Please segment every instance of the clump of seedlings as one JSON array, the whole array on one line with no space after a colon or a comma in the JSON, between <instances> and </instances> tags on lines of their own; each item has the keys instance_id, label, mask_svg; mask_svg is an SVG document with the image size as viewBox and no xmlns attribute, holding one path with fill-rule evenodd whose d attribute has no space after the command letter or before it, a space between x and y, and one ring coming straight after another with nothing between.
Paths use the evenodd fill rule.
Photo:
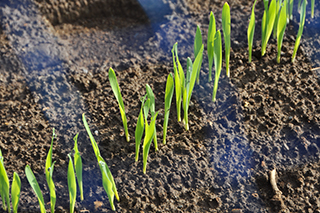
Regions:
<instances>
[{"instance_id":1,"label":"clump of seedlings","mask_svg":"<svg viewBox=\"0 0 320 213\"><path fill-rule=\"evenodd\" d=\"M173 62L174 66L176 95L177 107L177 113L180 115L181 99L181 95L182 97L182 105L184 112L184 120L183 120L185 127L186 130L189 130L188 117L188 111L192 93L196 81L197 73L197 72L201 66L201 62L203 51L204 46L202 44L200 52L197 55L193 64L191 60L188 56L187 62L186 77L184 73L178 57L177 44L178 43L175 43L172 50ZM179 117L178 115L178 121L180 121L180 116Z\"/></svg>"}]
</instances>

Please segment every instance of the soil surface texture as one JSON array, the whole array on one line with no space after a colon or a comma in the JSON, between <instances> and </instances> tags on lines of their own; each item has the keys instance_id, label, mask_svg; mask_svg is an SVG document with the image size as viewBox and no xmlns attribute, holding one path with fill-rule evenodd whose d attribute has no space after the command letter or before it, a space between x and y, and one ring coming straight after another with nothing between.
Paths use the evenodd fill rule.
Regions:
<instances>
[{"instance_id":1,"label":"soil surface texture","mask_svg":"<svg viewBox=\"0 0 320 213\"><path fill-rule=\"evenodd\" d=\"M112 212L107 195L103 188L101 173L87 133L82 122L82 114L84 113L101 153L112 173L118 190L120 201L115 201L116 212L320 212L320 18L320 1L315 2L315 17L311 18L311 1L307 6L306 23L295 62L290 62L299 25L298 1L294 2L293 17L287 26L281 51L281 63L276 63L277 41L271 36L265 56L261 56L261 22L264 6L262 1L258 1L255 8L256 20L252 62L248 63L247 38L247 29L253 1L237 0L229 2L231 10L231 38L230 77L226 77L224 56L216 103L212 101L213 82L208 82L207 34L210 10L215 14L217 29L221 29L221 14L224 1L216 0L138 0L1 0L0 6L0 147L5 167L11 183L14 171L21 177L21 194L18 212L40 212L38 200L27 180L24 171L26 165L30 165L43 193L47 211L50 209L50 196L44 172L46 159L50 146L53 127L56 134L53 144L53 160L55 164L53 176L57 194L56 212L69 212L69 196L67 180L68 154L73 152L74 136L79 132L78 145L83 161L84 200L80 201L79 191L75 208L76 212ZM163 130L165 89L167 76L173 72L172 47L177 41L180 62L185 69L188 57L194 60L193 45L197 24L201 28L204 46L203 61L200 74L200 83L195 85L189 110L189 131L185 131L183 123L177 121L176 101L173 97L168 126L167 144L162 144ZM135 129L141 105L140 99L146 94L146 84L150 85L155 95L155 108L159 113L156 126L159 151L151 144L146 175L142 170L142 145L140 149L139 161L135 163ZM108 71L111 66L115 70L125 106L131 140L126 141L118 103L112 91L108 77ZM275 176L270 174L273 169L277 170Z\"/></svg>"}]
</instances>

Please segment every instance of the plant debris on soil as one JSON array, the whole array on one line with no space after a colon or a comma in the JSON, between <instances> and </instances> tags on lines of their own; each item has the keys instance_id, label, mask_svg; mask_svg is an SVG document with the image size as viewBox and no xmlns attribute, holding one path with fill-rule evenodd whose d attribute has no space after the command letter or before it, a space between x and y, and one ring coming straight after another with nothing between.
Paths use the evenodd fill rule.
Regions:
<instances>
[{"instance_id":1,"label":"plant debris on soil","mask_svg":"<svg viewBox=\"0 0 320 213\"><path fill-rule=\"evenodd\" d=\"M70 0L5 0L0 2L0 130L0 148L4 157L4 164L11 182L14 171L20 175L22 189L18 212L40 212L38 201L24 174L25 165L30 165L44 194L46 209L50 208L50 198L44 172L46 156L50 147L52 128L56 130L56 138L53 144L53 161L56 161L53 176L57 193L56 212L69 212L69 196L67 182L68 153L72 152L74 136L79 133L78 146L83 162L84 201L77 197L76 212L112 212L107 195L103 188L101 174L88 136L82 123L81 114L85 114L101 153L112 173L120 196L120 202L115 202L116 212L320 212L320 82L319 78L320 70L319 1L315 6L315 18L311 19L310 5L307 6L306 23L295 63L290 63L299 22L299 15L295 1L293 20L288 24L284 37L280 63L276 63L277 47L276 40L271 38L267 46L266 56L261 57L261 21L264 8L262 1L258 1L256 7L256 27L253 48L252 63L248 63L247 37L246 32L253 2L241 0L229 2L231 11L231 39L230 78L226 77L224 64L220 79L216 102L211 102L213 82L208 83L208 62L206 54L206 42L210 11L214 12L217 22L217 29L221 29L221 12L224 1L214 0L158 0L148 4L144 1L124 0ZM185 69L187 56L193 58L193 41L197 25L201 27L205 49L199 85L195 85L189 110L189 131L185 131L183 124L177 121L175 98L172 102L168 127L166 145L161 144L166 78L173 70L171 49L174 43L178 42L179 59ZM134 132L146 83L150 85L155 95L156 108L159 112L156 125L159 151L155 151L153 144L150 149L146 175L142 171L142 156L135 162ZM108 79L108 71L111 66L115 70L125 105L129 132L132 137L129 144L126 140L119 109ZM281 193L277 194L269 180L273 179ZM269 172L276 168L276 175L271 178Z\"/></svg>"}]
</instances>

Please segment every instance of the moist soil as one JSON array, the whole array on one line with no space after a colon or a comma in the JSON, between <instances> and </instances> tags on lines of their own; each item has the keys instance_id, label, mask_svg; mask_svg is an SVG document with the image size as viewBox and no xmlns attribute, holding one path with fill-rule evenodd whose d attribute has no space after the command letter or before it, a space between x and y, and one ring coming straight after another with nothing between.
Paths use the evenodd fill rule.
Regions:
<instances>
[{"instance_id":1,"label":"moist soil","mask_svg":"<svg viewBox=\"0 0 320 213\"><path fill-rule=\"evenodd\" d=\"M114 177L120 198L119 202L115 201L116 212L320 212L320 125L320 104L319 69L320 63L319 4L316 0L315 18L310 18L310 3L307 7L306 23L295 63L290 63L299 23L296 1L293 18L286 28L281 54L281 63L276 62L277 46L275 38L270 39L265 56L261 57L261 19L264 7L262 1L258 1L256 7L256 25L252 62L248 63L247 40L246 32L251 10L252 2L242 0L229 2L231 10L231 36L230 77L226 77L224 61L216 102L212 102L213 83L208 81L208 64L206 45L210 11L214 12L217 22L217 29L221 29L221 12L224 2L216 0L195 1L183 0L143 1L55 0L5 0L0 3L1 12L0 67L0 146L10 182L15 171L20 175L22 188L18 212L40 212L38 201L24 174L25 165L30 165L43 192L47 210L50 209L50 198L44 172L46 157L50 146L53 127L57 131L53 144L53 158L55 165L53 174L57 195L56 212L69 212L69 196L67 182L68 153L72 153L74 136L79 132L78 145L83 161L84 201L77 197L75 212L112 212L107 195L102 186L101 174L88 136L81 121L84 112L101 152ZM189 110L189 131L185 131L183 123L177 121L176 104L173 97L168 128L167 143L162 145L165 89L166 77L173 72L171 48L178 41L179 58L184 68L188 57L193 58L193 43L197 24L201 27L205 49L200 76L200 83L195 86ZM142 155L140 150L139 161L135 163L135 128L141 105L140 99L145 95L146 84L150 85L155 95L156 109L159 113L156 126L159 148L158 152L151 144L146 175L142 171ZM119 109L108 79L109 66L115 69L124 101L131 138L130 142L126 141ZM281 193L276 193L271 185L269 171L276 169L276 182Z\"/></svg>"}]
</instances>

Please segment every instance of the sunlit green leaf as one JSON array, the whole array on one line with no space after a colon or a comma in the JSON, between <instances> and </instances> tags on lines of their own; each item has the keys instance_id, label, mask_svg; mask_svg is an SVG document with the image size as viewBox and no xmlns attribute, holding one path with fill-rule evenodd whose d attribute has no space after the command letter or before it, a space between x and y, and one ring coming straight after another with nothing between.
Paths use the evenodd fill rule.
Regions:
<instances>
[{"instance_id":1,"label":"sunlit green leaf","mask_svg":"<svg viewBox=\"0 0 320 213\"><path fill-rule=\"evenodd\" d=\"M226 74L229 78L230 76L229 66L230 54L231 43L230 39L231 29L230 8L227 2L226 2L223 7L222 12L222 28L224 37L225 45L225 51L226 69Z\"/></svg>"},{"instance_id":2,"label":"sunlit green leaf","mask_svg":"<svg viewBox=\"0 0 320 213\"><path fill-rule=\"evenodd\" d=\"M36 195L38 199L40 207L41 213L46 213L45 205L42 193L38 183L29 165L28 164L25 168L25 173L28 181Z\"/></svg>"},{"instance_id":3,"label":"sunlit green leaf","mask_svg":"<svg viewBox=\"0 0 320 213\"><path fill-rule=\"evenodd\" d=\"M212 81L212 71L214 52L214 41L216 30L216 23L214 15L212 11L211 10L210 17L210 18L208 30L207 49L208 56L209 70L208 82Z\"/></svg>"},{"instance_id":4,"label":"sunlit green leaf","mask_svg":"<svg viewBox=\"0 0 320 213\"><path fill-rule=\"evenodd\" d=\"M218 84L220 76L222 65L222 49L221 34L219 30L218 30L215 37L214 52L215 73L215 76L213 90L213 95L212 100L213 102L216 101L216 95L218 87Z\"/></svg>"},{"instance_id":5,"label":"sunlit green leaf","mask_svg":"<svg viewBox=\"0 0 320 213\"><path fill-rule=\"evenodd\" d=\"M126 137L126 139L129 143L130 139L130 138L127 125L127 120L125 112L125 109L121 93L119 85L114 71L111 67L109 70L109 80L114 94L118 102L121 115L121 116L123 123L124 128Z\"/></svg>"},{"instance_id":6,"label":"sunlit green leaf","mask_svg":"<svg viewBox=\"0 0 320 213\"><path fill-rule=\"evenodd\" d=\"M252 10L250 20L247 32L248 42L249 58L249 62L251 62L252 58L252 48L254 35L255 27L255 11L254 13L255 5L257 0L255 0L254 5L253 3Z\"/></svg>"},{"instance_id":7,"label":"sunlit green leaf","mask_svg":"<svg viewBox=\"0 0 320 213\"><path fill-rule=\"evenodd\" d=\"M174 83L172 74L170 73L167 78L165 93L165 111L163 127L163 144L166 144L166 138L168 123L170 111L171 104L174 90Z\"/></svg>"},{"instance_id":8,"label":"sunlit green leaf","mask_svg":"<svg viewBox=\"0 0 320 213\"><path fill-rule=\"evenodd\" d=\"M20 197L21 187L21 181L18 174L15 172L14 172L12 184L11 191L11 196L13 212L16 213L17 213L18 209L18 205Z\"/></svg>"}]
</instances>

